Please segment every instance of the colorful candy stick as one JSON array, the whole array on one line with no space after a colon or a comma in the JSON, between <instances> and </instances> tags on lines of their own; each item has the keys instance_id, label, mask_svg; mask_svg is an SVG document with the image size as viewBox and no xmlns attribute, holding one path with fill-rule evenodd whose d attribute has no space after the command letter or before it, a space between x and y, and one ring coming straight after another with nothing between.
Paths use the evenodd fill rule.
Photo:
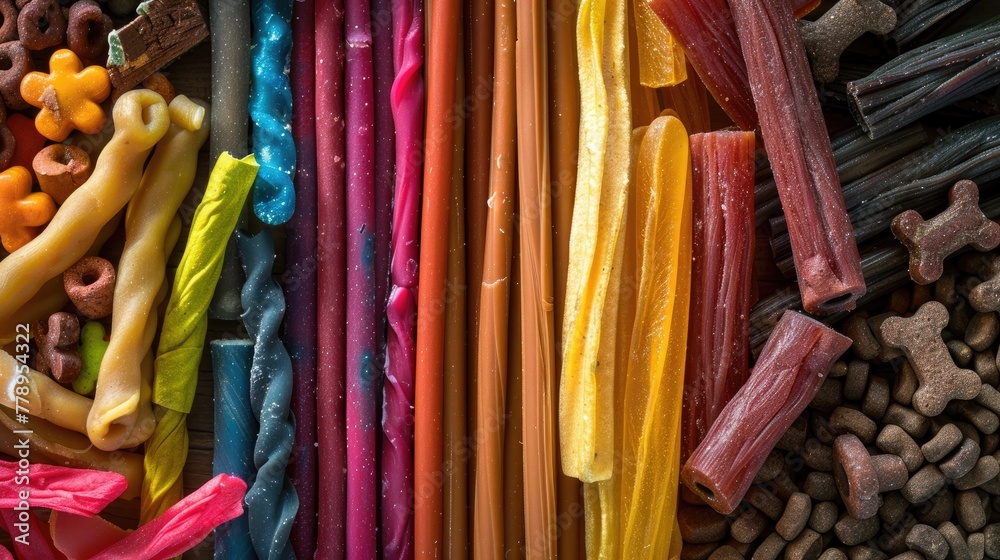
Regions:
<instances>
[{"instance_id":1,"label":"colorful candy stick","mask_svg":"<svg viewBox=\"0 0 1000 560\"><path fill-rule=\"evenodd\" d=\"M316 52L315 43L315 1L307 0L294 3L293 12L293 62L290 72L292 91L294 96L292 130L296 145L297 162L295 179L297 208L286 226L285 255L286 261L285 286L288 311L285 321L285 341L291 354L293 373L292 410L295 420L295 443L289 468L291 478L299 497L297 520L292 530L292 544L297 557L308 558L314 556L316 543L315 526L317 493L316 454L316 427L317 411L316 388L317 332L317 264L318 256L316 116L315 107Z\"/></svg>"},{"instance_id":2,"label":"colorful candy stick","mask_svg":"<svg viewBox=\"0 0 1000 560\"><path fill-rule=\"evenodd\" d=\"M473 521L474 551L486 558L504 558L504 448L508 371L509 296L511 280L511 260L513 241L513 215L515 202L516 120L516 61L515 57L516 13L514 3L502 1L495 2L495 62L491 160L496 163L491 170L483 275L481 279L479 323L479 349L477 361L477 399L475 488Z\"/></svg>"},{"instance_id":3,"label":"colorful candy stick","mask_svg":"<svg viewBox=\"0 0 1000 560\"><path fill-rule=\"evenodd\" d=\"M251 340L218 340L211 343L215 407L213 467L213 476L225 473L249 482L254 478L254 443L258 426L251 407L250 381L254 344ZM247 515L244 514L217 527L215 539L215 558L222 560L229 558L247 558L254 553L250 535Z\"/></svg>"},{"instance_id":4,"label":"colorful candy stick","mask_svg":"<svg viewBox=\"0 0 1000 560\"><path fill-rule=\"evenodd\" d=\"M587 482L606 480L611 476L613 456L613 398L615 339L613 333L617 321L618 287L609 276L621 263L620 240L623 235L629 173L630 107L626 58L626 6L624 0L587 0L582 2L577 26L578 56L581 90L580 148L575 205L572 224L563 334L563 374L560 380L559 421L562 466L565 473Z\"/></svg>"},{"instance_id":5,"label":"colorful candy stick","mask_svg":"<svg viewBox=\"0 0 1000 560\"><path fill-rule=\"evenodd\" d=\"M418 315L415 416L415 489L414 512L415 534L415 558L421 559L442 557L442 490L436 481L441 469L443 452L441 415L443 394L444 319L442 312L446 294L447 242L454 135L452 114L455 102L455 80L459 32L460 6L456 0L443 0L433 9L427 48L427 82L435 95L428 97L425 143L424 194L421 223L420 276L418 307L427 311Z\"/></svg>"},{"instance_id":6,"label":"colorful candy stick","mask_svg":"<svg viewBox=\"0 0 1000 560\"><path fill-rule=\"evenodd\" d=\"M253 202L255 214L264 223L272 226L282 224L289 220L295 210L295 193L293 181L296 162L295 146L290 129L292 117L292 95L288 74L292 45L291 17L294 2L290 0L253 0L252 23L252 44L253 76L251 83L249 111L252 122L252 142L254 152L259 156L260 172L254 186Z\"/></svg>"},{"instance_id":7,"label":"colorful candy stick","mask_svg":"<svg viewBox=\"0 0 1000 560\"><path fill-rule=\"evenodd\" d=\"M243 510L242 503L247 486L241 479L221 473L151 521L143 524L139 528L108 548L93 556L91 560L123 560L137 558L160 560L176 557L202 541L217 526L242 514Z\"/></svg>"},{"instance_id":8,"label":"colorful candy stick","mask_svg":"<svg viewBox=\"0 0 1000 560\"><path fill-rule=\"evenodd\" d=\"M114 472L37 464L30 464L26 475L28 480L27 487L30 494L30 506L43 508L89 516L96 515L121 494L127 488L127 482L124 476ZM25 476L16 462L0 461L0 509L13 509L18 507L22 501L21 492L25 484L16 480Z\"/></svg>"},{"instance_id":9,"label":"colorful candy stick","mask_svg":"<svg viewBox=\"0 0 1000 560\"><path fill-rule=\"evenodd\" d=\"M18 557L23 560L60 560L64 558L55 547L52 541L48 524L41 520L35 512L28 511L27 530L22 533L15 523L22 523L19 513L9 509L0 510L0 521L5 530L13 537L17 535L28 535L27 539L22 540L13 538L13 547Z\"/></svg>"},{"instance_id":10,"label":"colorful candy stick","mask_svg":"<svg viewBox=\"0 0 1000 560\"><path fill-rule=\"evenodd\" d=\"M151 348L158 324L157 296L165 282L168 232L177 212L194 183L199 151L209 136L206 107L180 95L169 104L172 125L157 147L126 213L126 242L118 265L111 333L108 350L102 361L92 408L88 417L87 434L97 447L106 450L119 449L132 442L146 440L155 425L147 411L142 415L139 410L140 364Z\"/></svg>"},{"instance_id":11,"label":"colorful candy stick","mask_svg":"<svg viewBox=\"0 0 1000 560\"><path fill-rule=\"evenodd\" d=\"M253 358L250 374L250 403L259 428L254 449L255 477L245 497L251 540L259 558L290 558L294 556L289 537L298 507L297 492L285 473L294 438L294 426L290 410L293 383L291 358L279 337L279 332L285 312L284 296L280 287L272 277L275 250L272 235L268 229L252 237L241 231L237 232L240 259L247 278L242 291L243 322L254 345Z\"/></svg>"},{"instance_id":12,"label":"colorful candy stick","mask_svg":"<svg viewBox=\"0 0 1000 560\"><path fill-rule=\"evenodd\" d=\"M575 19L578 5L576 0L551 0L547 9L556 17L549 17L549 74L550 164L553 231L553 274L555 354L555 382L559 385L562 368L564 342L562 338L566 282L569 259L570 233L575 193L580 111L580 94L576 60ZM557 432L556 437L557 505L560 520L567 520L558 541L558 556L564 558L582 557L583 529L580 519L582 489L579 480L563 474Z\"/></svg>"},{"instance_id":13,"label":"colorful candy stick","mask_svg":"<svg viewBox=\"0 0 1000 560\"><path fill-rule=\"evenodd\" d=\"M693 170L694 198L693 262L691 284L691 308L688 339L687 366L685 370L681 462L687 459L726 404L749 377L748 341L752 262L754 244L753 205L755 143L754 133L726 131L692 135L690 139Z\"/></svg>"},{"instance_id":14,"label":"colorful candy stick","mask_svg":"<svg viewBox=\"0 0 1000 560\"><path fill-rule=\"evenodd\" d=\"M392 0L372 0L371 7L372 56L374 87L374 161L382 163L374 166L375 200L375 292L378 320L376 327L376 337L377 361L380 372L384 366L387 334L384 310L387 303L390 277L390 257L393 193L395 166L387 162L395 162L395 133L391 103L391 90L395 76L393 52L394 42L392 24Z\"/></svg>"},{"instance_id":15,"label":"colorful candy stick","mask_svg":"<svg viewBox=\"0 0 1000 560\"><path fill-rule=\"evenodd\" d=\"M124 538L129 532L98 516L86 517L58 512L53 512L49 518L49 529L55 547L68 558L89 558Z\"/></svg>"},{"instance_id":16,"label":"colorful candy stick","mask_svg":"<svg viewBox=\"0 0 1000 560\"><path fill-rule=\"evenodd\" d=\"M829 139L806 54L791 9L786 3L760 0L729 0L742 44L763 136L789 226L799 285L803 295L804 308L809 312L826 314L854 308L856 299L865 294L864 280L861 274L858 250L846 210Z\"/></svg>"},{"instance_id":17,"label":"colorful candy stick","mask_svg":"<svg viewBox=\"0 0 1000 560\"><path fill-rule=\"evenodd\" d=\"M495 0L473 0L466 3L464 38L465 42L465 79L467 87L465 111L466 135L465 151L466 197L467 295L468 299L467 390L468 434L476 434L477 406L478 352L480 293L484 262L491 163L490 155L492 130ZM475 450L470 447L468 454L470 479L475 479ZM474 484L469 487L474 492Z\"/></svg>"},{"instance_id":18,"label":"colorful candy stick","mask_svg":"<svg viewBox=\"0 0 1000 560\"><path fill-rule=\"evenodd\" d=\"M523 423L528 427L524 432L524 509L527 557L553 559L556 555L556 543L550 538L550 529L556 518L555 455L555 416L554 327L552 311L552 220L549 166L548 94L547 79L545 1L517 3L517 54L522 70L517 76L518 134L518 155L521 265L520 269L523 367Z\"/></svg>"},{"instance_id":19,"label":"colorful candy stick","mask_svg":"<svg viewBox=\"0 0 1000 560\"><path fill-rule=\"evenodd\" d=\"M468 440L467 435L467 369L466 365L467 315L465 215L464 143L465 129L464 116L459 109L456 118L451 197L451 215L449 219L449 243L446 308L443 413L444 420L443 441L443 535L445 556L455 558L468 557L469 525L467 459ZM456 87L456 99L465 99L464 66L464 53L460 53L457 66Z\"/></svg>"},{"instance_id":20,"label":"colorful candy stick","mask_svg":"<svg viewBox=\"0 0 1000 560\"><path fill-rule=\"evenodd\" d=\"M94 448L84 435L61 428L47 421L35 418L30 420L30 434L24 434L25 425L15 420L15 411L3 408L0 412L0 444L4 449L14 449L23 439L28 439L32 450L32 461L42 463L79 468L116 472L124 476L128 483L128 487L121 495L121 499L130 500L138 497L143 478L142 455L123 451L105 452Z\"/></svg>"},{"instance_id":21,"label":"colorful candy stick","mask_svg":"<svg viewBox=\"0 0 1000 560\"><path fill-rule=\"evenodd\" d=\"M142 489L141 522L149 522L182 498L182 471L187 458L188 442L186 419L194 399L200 359L207 330L207 309L219 275L225 250L225 240L230 237L257 172L258 167L252 155L238 161L224 153L213 169L204 196L193 217L187 246L179 264L164 318L155 364L156 373L153 394L158 422L147 444L144 464L146 473Z\"/></svg>"},{"instance_id":22,"label":"colorful candy stick","mask_svg":"<svg viewBox=\"0 0 1000 560\"><path fill-rule=\"evenodd\" d=\"M29 368L8 352L0 350L0 405L13 409L25 407L24 398L16 393L17 386L27 387L33 401L28 409L32 419L48 420L61 427L86 435L86 419L94 401L66 389L50 377ZM25 338L19 338L15 349L19 355L26 355L28 351L28 344Z\"/></svg>"},{"instance_id":23,"label":"colorful candy stick","mask_svg":"<svg viewBox=\"0 0 1000 560\"><path fill-rule=\"evenodd\" d=\"M297 480L318 474L317 510L319 523L315 541L317 556L338 559L346 556L346 464L345 383L346 263L346 177L345 172L344 87L344 0L333 0L315 3L317 160L323 158L324 164L317 166L318 205L317 210L319 253L317 276L317 420L316 429L318 461L306 454L318 468L311 471L305 463L297 468ZM305 541L301 546L305 548L314 520L301 516L297 524L296 541ZM301 444L312 447L311 440L306 440Z\"/></svg>"},{"instance_id":24,"label":"colorful candy stick","mask_svg":"<svg viewBox=\"0 0 1000 560\"><path fill-rule=\"evenodd\" d=\"M749 380L723 410L699 446L683 466L682 479L684 484L720 513L728 514L736 508L772 448L815 395L833 363L851 344L851 339L800 313L788 310L781 317L754 367Z\"/></svg>"},{"instance_id":25,"label":"colorful candy stick","mask_svg":"<svg viewBox=\"0 0 1000 560\"><path fill-rule=\"evenodd\" d=\"M657 118L649 127L638 154L637 173L637 204L642 244L639 250L642 273L637 294L637 308L624 398L625 422L622 446L620 554L625 557L647 554L668 558L672 534L664 527L672 527L676 508L681 426L680 422L690 289L692 203L690 161L686 130L675 116Z\"/></svg>"},{"instance_id":26,"label":"colorful candy stick","mask_svg":"<svg viewBox=\"0 0 1000 560\"><path fill-rule=\"evenodd\" d=\"M170 122L167 106L159 95L147 90L135 90L122 95L114 106L115 133L108 145L103 149L90 178L69 197L43 232L29 243L0 262L0 291L4 296L0 301L0 325L12 319L14 311L26 304L39 290L43 284L63 272L83 256L96 240L102 229L124 206L138 188L144 163L150 151L168 130Z\"/></svg>"},{"instance_id":27,"label":"colorful candy stick","mask_svg":"<svg viewBox=\"0 0 1000 560\"><path fill-rule=\"evenodd\" d=\"M507 395L503 412L504 416L502 476L503 494L502 510L504 559L521 560L526 557L525 492L523 443L524 439L523 390L524 372L522 352L522 299L519 240L518 236L512 236L511 280L507 353Z\"/></svg>"},{"instance_id":28,"label":"colorful candy stick","mask_svg":"<svg viewBox=\"0 0 1000 560\"><path fill-rule=\"evenodd\" d=\"M638 58L639 78L642 85L654 88L659 88L677 85L687 79L687 67L683 51L679 42L668 30L652 10L648 2L637 1L632 4L638 41Z\"/></svg>"},{"instance_id":29,"label":"colorful candy stick","mask_svg":"<svg viewBox=\"0 0 1000 560\"><path fill-rule=\"evenodd\" d=\"M370 506L377 500L376 428L380 401L377 391L380 373L376 364L376 326L378 319L375 288L376 230L375 213L374 92L369 5L367 0L347 0L345 15L346 56L345 75L345 101L346 127L352 138L346 145L347 187L347 330L346 361L347 483L347 558L369 558L375 555L377 547L376 509Z\"/></svg>"},{"instance_id":30,"label":"colorful candy stick","mask_svg":"<svg viewBox=\"0 0 1000 560\"><path fill-rule=\"evenodd\" d=\"M383 550L387 558L410 558L413 553L413 520L410 508L413 479L413 419L417 297L419 245L419 228L422 126L424 101L423 58L423 4L418 0L395 0L392 5L395 79L392 89L392 105L396 134L396 179L393 210L391 277L392 285L387 307L388 330L384 395L382 462L382 520Z\"/></svg>"}]
</instances>

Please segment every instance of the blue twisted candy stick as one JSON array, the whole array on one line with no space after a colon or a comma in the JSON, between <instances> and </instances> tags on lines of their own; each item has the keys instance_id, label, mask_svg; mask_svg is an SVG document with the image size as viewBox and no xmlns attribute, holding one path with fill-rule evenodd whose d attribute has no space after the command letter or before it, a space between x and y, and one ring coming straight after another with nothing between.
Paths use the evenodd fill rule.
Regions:
<instances>
[{"instance_id":1,"label":"blue twisted candy stick","mask_svg":"<svg viewBox=\"0 0 1000 560\"><path fill-rule=\"evenodd\" d=\"M236 476L250 484L254 474L253 450L257 423L250 406L250 375L253 353L253 342L248 340L218 340L211 343L214 385L215 409L213 476L224 473ZM221 560L236 558L255 558L249 533L248 516L244 514L219 526L216 531L214 558Z\"/></svg>"},{"instance_id":2,"label":"blue twisted candy stick","mask_svg":"<svg viewBox=\"0 0 1000 560\"><path fill-rule=\"evenodd\" d=\"M252 238L242 231L238 231L237 240L241 262L247 278L242 291L243 321L249 335L254 342L254 355L251 368L250 396L252 408L260 426L254 450L254 462L258 473L246 496L251 539L259 559L295 559L289 537L299 505L297 493L285 471L293 447L295 430L290 408L293 383L290 356L278 336L285 310L284 294L272 275L275 252L272 234L266 230Z\"/></svg>"},{"instance_id":3,"label":"blue twisted candy stick","mask_svg":"<svg viewBox=\"0 0 1000 560\"><path fill-rule=\"evenodd\" d=\"M254 185L253 204L255 213L262 222L272 226L282 224L289 220L295 209L295 194L293 181L296 159L295 146L291 132L292 106L292 94L288 75L292 44L291 16L294 0L254 0L253 7L251 56L253 61L253 76L251 84L249 111L252 122L252 144L260 169Z\"/></svg>"}]
</instances>

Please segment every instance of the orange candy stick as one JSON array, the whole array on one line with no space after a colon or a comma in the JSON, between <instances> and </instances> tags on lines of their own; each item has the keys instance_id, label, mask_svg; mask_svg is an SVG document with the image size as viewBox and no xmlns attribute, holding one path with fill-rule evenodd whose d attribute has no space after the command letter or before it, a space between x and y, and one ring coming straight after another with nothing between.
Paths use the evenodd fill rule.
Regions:
<instances>
[{"instance_id":1,"label":"orange candy stick","mask_svg":"<svg viewBox=\"0 0 1000 560\"><path fill-rule=\"evenodd\" d=\"M442 557L443 515L443 497L438 477L442 468L443 446L442 416L444 353L444 324L443 307L445 300L448 248L448 230L454 135L452 113L454 109L460 6L456 0L443 0L431 9L427 64L428 90L436 93L428 96L425 143L424 190L421 227L420 272L418 308L426 311L418 315L418 326L414 420L415 424L415 482L414 501L415 559L437 559Z\"/></svg>"}]
</instances>

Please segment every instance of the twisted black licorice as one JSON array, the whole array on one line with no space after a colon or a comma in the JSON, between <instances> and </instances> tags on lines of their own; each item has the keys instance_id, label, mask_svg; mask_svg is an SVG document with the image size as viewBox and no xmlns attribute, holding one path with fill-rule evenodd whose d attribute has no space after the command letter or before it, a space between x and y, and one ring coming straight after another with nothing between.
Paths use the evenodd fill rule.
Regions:
<instances>
[{"instance_id":1,"label":"twisted black licorice","mask_svg":"<svg viewBox=\"0 0 1000 560\"><path fill-rule=\"evenodd\" d=\"M930 137L920 124L914 124L878 140L872 140L858 128L853 127L832 137L831 142L840 182L845 185L870 173L929 143ZM769 168L765 164L764 168L758 171L755 192L755 217L757 227L783 214L775 183Z\"/></svg>"},{"instance_id":2,"label":"twisted black licorice","mask_svg":"<svg viewBox=\"0 0 1000 560\"><path fill-rule=\"evenodd\" d=\"M253 359L250 372L250 396L252 410L258 421L259 431L254 449L255 477L245 497L252 544L259 558L273 560L295 559L289 536L300 502L286 470L294 442L295 427L290 410L293 384L291 359L279 336L286 305L282 289L272 277L275 249L271 232L266 230L252 237L238 229L237 236L240 260L247 278L242 291L243 321L249 336L254 342Z\"/></svg>"},{"instance_id":3,"label":"twisted black licorice","mask_svg":"<svg viewBox=\"0 0 1000 560\"><path fill-rule=\"evenodd\" d=\"M847 88L851 109L859 123L873 139L885 136L937 110L987 90L1000 84L1000 19L994 18L976 27L938 40L894 58L866 78L848 83Z\"/></svg>"},{"instance_id":4,"label":"twisted black licorice","mask_svg":"<svg viewBox=\"0 0 1000 560\"><path fill-rule=\"evenodd\" d=\"M861 269L866 282L867 293L857 301L859 307L888 294L903 285L911 281L908 270L909 255L905 247L894 239L887 237L866 245L861 251ZM752 309L750 315L750 347L753 355L757 356L780 317L788 309L801 310L801 299L798 291L793 284L760 300ZM1000 218L1000 193L980 201L980 207L986 217L995 220ZM821 318L823 322L832 325L836 324L849 314L843 312Z\"/></svg>"},{"instance_id":5,"label":"twisted black licorice","mask_svg":"<svg viewBox=\"0 0 1000 560\"><path fill-rule=\"evenodd\" d=\"M989 117L957 130L881 169L843 187L843 194L857 241L862 243L887 230L894 216L909 208L926 212L945 206L949 187L959 180L970 179L981 185L1000 176L1000 117ZM791 256L790 242L783 223L783 216L771 219L772 247L776 260L780 263Z\"/></svg>"},{"instance_id":6,"label":"twisted black licorice","mask_svg":"<svg viewBox=\"0 0 1000 560\"><path fill-rule=\"evenodd\" d=\"M896 29L888 35L901 47L914 40L919 35L957 10L970 3L971 0L911 0L896 2L897 20Z\"/></svg>"}]
</instances>

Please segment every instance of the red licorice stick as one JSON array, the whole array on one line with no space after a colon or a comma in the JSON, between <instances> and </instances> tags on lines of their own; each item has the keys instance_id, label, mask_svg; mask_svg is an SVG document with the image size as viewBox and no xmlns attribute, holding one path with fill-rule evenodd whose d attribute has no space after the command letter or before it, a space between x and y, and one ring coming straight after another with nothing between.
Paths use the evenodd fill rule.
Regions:
<instances>
[{"instance_id":1,"label":"red licorice stick","mask_svg":"<svg viewBox=\"0 0 1000 560\"><path fill-rule=\"evenodd\" d=\"M739 127L744 130L754 130L758 124L754 101L748 83L747 69L743 59L739 40L727 0L651 0L650 6L668 29L681 43L686 55L714 98ZM802 17L818 5L820 0L778 0L784 6L791 5L797 17Z\"/></svg>"},{"instance_id":2,"label":"red licorice stick","mask_svg":"<svg viewBox=\"0 0 1000 560\"><path fill-rule=\"evenodd\" d=\"M390 98L394 75L392 15L392 0L371 0L371 23L374 82L374 116L375 138L374 149L376 165L374 169L375 195L375 293L378 316L376 335L377 362L381 372L385 359L386 337L386 319L384 311L388 301L391 235L393 215L393 185L396 166L391 162L395 162L395 132Z\"/></svg>"},{"instance_id":3,"label":"red licorice stick","mask_svg":"<svg viewBox=\"0 0 1000 560\"><path fill-rule=\"evenodd\" d=\"M347 299L346 381L347 465L347 558L375 558L377 547L377 523L378 473L376 444L380 418L379 371L375 361L377 312L375 286L376 229L375 216L375 140L374 87L371 24L368 0L346 0L345 9L346 62L345 67L345 122L351 138L346 144L347 192Z\"/></svg>"},{"instance_id":4,"label":"red licorice stick","mask_svg":"<svg viewBox=\"0 0 1000 560\"><path fill-rule=\"evenodd\" d=\"M345 375L346 270L345 143L343 86L344 56L344 0L324 0L315 4L317 173L318 204L317 211L319 254L317 273L317 424L319 479L317 508L318 518L316 557L338 559L345 558L346 534L346 471Z\"/></svg>"},{"instance_id":5,"label":"red licorice stick","mask_svg":"<svg viewBox=\"0 0 1000 560\"><path fill-rule=\"evenodd\" d=\"M293 48L290 75L293 98L292 134L296 145L297 162L295 179L296 193L296 211L288 223L286 231L286 264L285 287L288 310L286 315L285 338L292 359L294 384L292 406L296 428L295 443L289 468L289 474L299 498L299 507L291 539L297 557L304 558L312 557L315 551L316 533L317 470L316 427L316 316L317 202L316 165L314 0L302 0L293 5Z\"/></svg>"},{"instance_id":6,"label":"red licorice stick","mask_svg":"<svg viewBox=\"0 0 1000 560\"><path fill-rule=\"evenodd\" d=\"M419 240L422 132L424 102L423 57L424 26L421 0L392 0L393 53L396 77L392 87L391 101L396 133L396 184L393 211L391 276L392 286L387 308L388 334L384 388L383 443L382 450L382 528L383 550L386 558L411 558L413 554L413 519L411 510L413 478L413 419Z\"/></svg>"},{"instance_id":7,"label":"red licorice stick","mask_svg":"<svg viewBox=\"0 0 1000 560\"><path fill-rule=\"evenodd\" d=\"M415 488L414 493L415 559L437 559L442 557L443 494L440 480L443 452L442 406L443 402L444 316L448 245L448 227L450 211L452 161L454 156L454 130L455 86L461 6L457 0L443 0L433 5L427 44L427 74L428 90L435 93L428 96L425 140L424 193L421 224L420 271L418 301L416 379L415 416Z\"/></svg>"},{"instance_id":8,"label":"red licorice stick","mask_svg":"<svg viewBox=\"0 0 1000 560\"><path fill-rule=\"evenodd\" d=\"M744 130L755 130L758 122L751 92L749 87L746 66L743 60L738 38L726 0L652 0L649 5L668 29L681 43L686 55L714 98L739 127Z\"/></svg>"},{"instance_id":9,"label":"red licorice stick","mask_svg":"<svg viewBox=\"0 0 1000 560\"><path fill-rule=\"evenodd\" d=\"M768 0L729 0L743 49L763 137L788 225L798 281L805 311L823 315L854 308L856 300L867 291L860 267L860 259L850 220L847 214L830 142L806 54L791 8L787 3Z\"/></svg>"},{"instance_id":10,"label":"red licorice stick","mask_svg":"<svg viewBox=\"0 0 1000 560\"><path fill-rule=\"evenodd\" d=\"M690 140L693 175L693 217L691 299L683 408L681 462L689 457L726 404L749 377L748 340L751 282L754 247L755 137L752 132L724 131L691 135Z\"/></svg>"},{"instance_id":11,"label":"red licorice stick","mask_svg":"<svg viewBox=\"0 0 1000 560\"><path fill-rule=\"evenodd\" d=\"M127 482L123 475L105 471L36 464L30 464L27 470L20 469L17 462L0 461L0 509L13 509L19 506L45 508L83 515L96 515L126 490ZM28 499L22 498L22 492L28 492Z\"/></svg>"},{"instance_id":12,"label":"red licorice stick","mask_svg":"<svg viewBox=\"0 0 1000 560\"><path fill-rule=\"evenodd\" d=\"M772 448L817 393L834 361L851 346L852 340L801 313L786 311L772 332L747 382L725 407L701 443L684 465L681 475L683 483L718 512L728 514L735 510Z\"/></svg>"}]
</instances>

